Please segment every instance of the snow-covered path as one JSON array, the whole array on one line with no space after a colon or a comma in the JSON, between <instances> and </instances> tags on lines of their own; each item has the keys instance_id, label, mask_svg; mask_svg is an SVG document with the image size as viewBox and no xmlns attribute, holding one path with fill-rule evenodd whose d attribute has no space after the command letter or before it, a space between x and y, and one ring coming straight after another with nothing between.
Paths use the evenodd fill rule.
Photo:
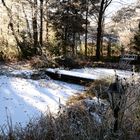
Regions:
<instances>
[{"instance_id":1,"label":"snow-covered path","mask_svg":"<svg viewBox=\"0 0 140 140\"><path fill-rule=\"evenodd\" d=\"M69 96L73 95L80 91L84 90L84 87L72 84L68 84L63 82L59 82L51 80L38 80L36 81L28 79L19 78L3 76L0 76L0 106L1 104L0 111L1 115L0 116L0 125L6 124L8 115L8 118L11 117L13 124L19 123L24 124L29 121L29 120L32 116L36 117L42 113L46 112L48 108L53 112L57 112L57 111L59 104L59 99L62 104L64 104Z\"/></svg>"}]
</instances>

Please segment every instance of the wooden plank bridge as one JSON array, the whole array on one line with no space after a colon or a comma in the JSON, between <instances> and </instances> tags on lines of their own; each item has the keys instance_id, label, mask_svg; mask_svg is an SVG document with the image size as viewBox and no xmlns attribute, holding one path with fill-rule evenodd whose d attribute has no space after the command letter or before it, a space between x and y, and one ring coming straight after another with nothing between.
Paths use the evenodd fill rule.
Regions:
<instances>
[{"instance_id":1,"label":"wooden plank bridge","mask_svg":"<svg viewBox=\"0 0 140 140\"><path fill-rule=\"evenodd\" d=\"M73 83L78 84L85 85L90 83L94 81L95 80L97 79L92 75L90 74L79 73L81 72L77 72L71 71L73 72L66 70L62 70L54 69L48 68L50 69L46 69L45 73L51 78L55 80L61 80L61 81Z\"/></svg>"}]
</instances>

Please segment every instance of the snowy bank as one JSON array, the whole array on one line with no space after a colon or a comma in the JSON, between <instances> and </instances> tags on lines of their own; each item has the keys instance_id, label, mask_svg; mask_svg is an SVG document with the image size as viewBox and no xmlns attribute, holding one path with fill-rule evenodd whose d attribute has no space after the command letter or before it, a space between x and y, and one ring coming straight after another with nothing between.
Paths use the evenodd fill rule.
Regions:
<instances>
[{"instance_id":1,"label":"snowy bank","mask_svg":"<svg viewBox=\"0 0 140 140\"><path fill-rule=\"evenodd\" d=\"M50 111L54 112L55 114L58 110L59 104L65 104L68 98L69 97L77 93L81 93L84 89L84 87L79 85L71 84L63 82L51 80L44 79L36 80L30 80L32 74L33 76L34 72L35 71L29 70L12 70L10 75L15 75L15 76L8 76L1 75L0 78L0 101L1 105L0 110L1 114L0 121L0 125L6 124L7 120L7 116L11 117L13 124L20 123L23 125L27 123L32 117L36 117L42 114L46 113L46 112L49 106ZM114 76L115 73L113 69L93 68L86 68L82 69L77 69L69 71L57 69L47 69L54 72L77 76L87 78L95 79L99 79L111 76ZM129 77L133 74L129 71L116 70L116 72L119 76L124 77ZM16 76L17 75L26 75L27 79L21 78ZM139 72L134 74L139 75Z\"/></svg>"},{"instance_id":2,"label":"snowy bank","mask_svg":"<svg viewBox=\"0 0 140 140\"><path fill-rule=\"evenodd\" d=\"M66 101L68 97L77 93L84 90L84 87L78 85L63 83L65 82L58 82L51 80L34 80L19 78L3 76L0 76L0 101L1 105L0 110L1 114L0 121L0 125L4 125L7 121L7 117L11 117L13 124L20 123L23 125L27 122L28 122L30 118L39 116L41 113L45 113L47 111L48 107L52 112L56 113L59 105L59 99L61 103L61 104L65 104Z\"/></svg>"}]
</instances>

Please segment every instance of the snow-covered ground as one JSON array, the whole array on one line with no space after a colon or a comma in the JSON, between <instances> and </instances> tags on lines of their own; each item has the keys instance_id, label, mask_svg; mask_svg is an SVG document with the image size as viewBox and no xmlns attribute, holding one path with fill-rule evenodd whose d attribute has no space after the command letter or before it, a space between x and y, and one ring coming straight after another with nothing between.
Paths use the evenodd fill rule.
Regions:
<instances>
[{"instance_id":1,"label":"snow-covered ground","mask_svg":"<svg viewBox=\"0 0 140 140\"><path fill-rule=\"evenodd\" d=\"M58 107L60 103L65 104L68 97L77 93L81 93L84 89L84 87L79 85L71 84L63 82L51 80L42 79L40 80L31 80L29 75L33 74L33 70L12 70L11 72L12 76L8 75L7 76L1 75L0 78L0 114L1 112L0 119L0 125L6 124L7 120L7 119L11 118L13 123L13 124L20 123L23 125L27 123L30 119L30 118L39 116L42 112L43 114L47 111L48 107L50 111L54 112L54 113L58 111ZM57 69L57 72L61 72L67 74L87 77L88 78L92 78L97 79L104 78L109 76L113 76L115 73L113 69L94 68L86 68L82 69L78 69L70 71L60 70ZM132 73L133 72L125 71L118 70L116 71L119 76L125 77L129 77ZM26 79L13 76L14 75L23 75L21 74L27 75L28 78ZM139 75L138 73L135 74Z\"/></svg>"},{"instance_id":2,"label":"snow-covered ground","mask_svg":"<svg viewBox=\"0 0 140 140\"><path fill-rule=\"evenodd\" d=\"M123 77L128 78L134 73L132 71L118 70L113 69L99 68L86 68L78 69L74 69L70 71L61 69L50 69L50 68L46 70L54 73L57 73L61 75L62 74L71 76L80 77L81 77L93 80L105 78L115 76L116 73L119 77ZM135 73L135 75L140 76L140 74L139 73Z\"/></svg>"},{"instance_id":3,"label":"snow-covered ground","mask_svg":"<svg viewBox=\"0 0 140 140\"><path fill-rule=\"evenodd\" d=\"M115 69L117 70L113 69L99 68L84 68L82 69L73 69L74 72L78 72L83 74L87 74L91 75L95 77L95 79L99 79L108 77L116 75L115 74L115 73L119 76L123 78L123 77L128 78L134 73L131 71L119 70ZM135 73L136 76L140 76L140 73Z\"/></svg>"},{"instance_id":4,"label":"snow-covered ground","mask_svg":"<svg viewBox=\"0 0 140 140\"><path fill-rule=\"evenodd\" d=\"M69 96L76 94L76 93L84 90L84 87L77 85L54 81L52 80L34 80L19 78L14 77L0 76L0 106L1 104L0 111L1 115L0 116L0 125L6 124L7 120L7 116L9 120L11 116L13 124L20 123L23 125L30 120L30 118L39 116L41 113L45 113L49 107L50 110L55 113L57 110L60 103L61 101L61 104L64 104Z\"/></svg>"}]
</instances>

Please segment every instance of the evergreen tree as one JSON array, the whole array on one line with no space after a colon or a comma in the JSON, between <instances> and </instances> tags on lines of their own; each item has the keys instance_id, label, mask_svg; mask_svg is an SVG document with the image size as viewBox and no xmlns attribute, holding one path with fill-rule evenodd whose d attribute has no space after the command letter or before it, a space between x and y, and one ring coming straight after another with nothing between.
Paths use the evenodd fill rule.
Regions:
<instances>
[{"instance_id":1,"label":"evergreen tree","mask_svg":"<svg viewBox=\"0 0 140 140\"><path fill-rule=\"evenodd\" d=\"M65 0L57 2L56 2L52 4L52 8L53 8L52 12L51 17L50 19L56 32L56 38L57 36L58 40L61 40L62 47L62 51L65 56L67 53L68 48L66 47L70 46L72 50L73 53L75 53L75 47L76 35L78 34L82 34L84 33L84 29L83 25L85 24L85 20L82 14L81 7L81 1L79 0Z\"/></svg>"}]
</instances>

